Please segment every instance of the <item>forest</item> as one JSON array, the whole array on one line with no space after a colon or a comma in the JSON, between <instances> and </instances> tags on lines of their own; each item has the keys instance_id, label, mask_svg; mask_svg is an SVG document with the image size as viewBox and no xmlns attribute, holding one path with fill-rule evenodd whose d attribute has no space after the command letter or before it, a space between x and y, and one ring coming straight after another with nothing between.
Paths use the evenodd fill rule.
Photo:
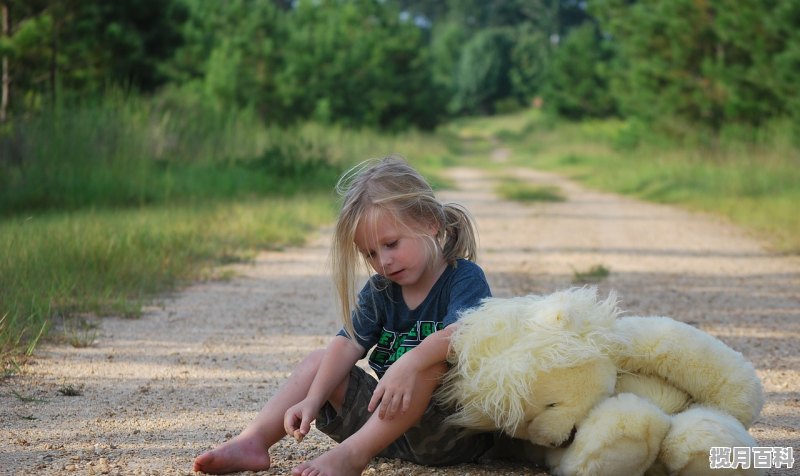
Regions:
<instances>
[{"instance_id":1,"label":"forest","mask_svg":"<svg viewBox=\"0 0 800 476\"><path fill-rule=\"evenodd\" d=\"M497 113L522 107L539 97L545 109L572 119L615 116L636 119L668 129L701 127L715 134L728 125L757 127L777 118L800 120L797 74L800 63L800 2L771 0L508 0L388 1L366 0L233 0L222 2L203 0L3 0L2 5L2 100L0 120L7 123L94 101L111 94L142 95L162 103L198 103L211 108L250 108L263 123L286 124L309 120L388 129L431 128L454 116Z\"/></svg>"},{"instance_id":2,"label":"forest","mask_svg":"<svg viewBox=\"0 0 800 476\"><path fill-rule=\"evenodd\" d=\"M332 215L327 205L309 205L308 200L328 203L331 186L345 167L367 157L401 151L427 168L464 159L453 125L473 120L524 117L524 125L483 139L516 141L520 155L541 148L546 134L558 134L568 142L604 140L602 153L571 152L558 157L559 167L590 166L580 173L619 191L662 201L685 201L702 210L713 200L716 210L780 237L779 250L798 252L796 205L799 191L800 73L800 0L158 0L0 0L0 335L3 348L33 344L57 318L84 312L136 314L145 297L197 275L203 264L243 260L251 248L282 247ZM607 170L637 170L635 182L619 174L603 180ZM205 236L207 223L228 222ZM231 224L229 206L244 221ZM265 218L264 208L286 214Z\"/></svg>"}]
</instances>

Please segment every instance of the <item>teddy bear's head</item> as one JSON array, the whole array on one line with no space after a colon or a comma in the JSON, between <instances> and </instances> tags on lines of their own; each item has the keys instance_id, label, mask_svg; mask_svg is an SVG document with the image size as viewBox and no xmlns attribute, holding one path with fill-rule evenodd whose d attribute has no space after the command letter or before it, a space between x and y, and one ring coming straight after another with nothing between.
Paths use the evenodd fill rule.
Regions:
<instances>
[{"instance_id":1,"label":"teddy bear's head","mask_svg":"<svg viewBox=\"0 0 800 476\"><path fill-rule=\"evenodd\" d=\"M616 379L616 367L608 358L599 356L597 359L566 368L556 368L539 374L533 383L530 395L525 403L522 419L510 434L517 438L526 439L537 445L552 447L559 447L569 442L577 426L595 405L609 397L613 392Z\"/></svg>"},{"instance_id":2,"label":"teddy bear's head","mask_svg":"<svg viewBox=\"0 0 800 476\"><path fill-rule=\"evenodd\" d=\"M503 429L507 434L544 446L558 446L568 441L575 427L597 403L607 398L613 393L617 376L616 367L603 351L616 339L610 331L617 314L616 299L613 294L605 301L598 303L595 290L590 288L577 288L544 296L530 296L507 299L487 299L477 308L465 313L451 339L450 369L437 396L442 401L455 407L456 411L450 419L451 423L479 430Z\"/></svg>"}]
</instances>

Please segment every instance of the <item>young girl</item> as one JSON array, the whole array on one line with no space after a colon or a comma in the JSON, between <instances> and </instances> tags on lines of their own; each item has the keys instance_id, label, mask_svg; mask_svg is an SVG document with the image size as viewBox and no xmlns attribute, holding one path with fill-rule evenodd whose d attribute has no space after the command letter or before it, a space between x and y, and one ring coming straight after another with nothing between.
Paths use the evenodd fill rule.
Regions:
<instances>
[{"instance_id":1,"label":"young girl","mask_svg":"<svg viewBox=\"0 0 800 476\"><path fill-rule=\"evenodd\" d=\"M423 177L400 158L390 157L377 162L368 162L343 176L336 188L345 194L333 237L331 259L344 326L325 350L315 351L298 365L280 391L268 401L252 423L239 436L196 458L193 470L217 474L248 470L265 470L270 464L268 449L287 434L299 440L308 433L313 420L317 428L341 443L329 451L293 469L293 474L303 476L360 474L375 455L404 459L418 464L441 465L474 461L492 445L491 434L468 434L442 423L448 412L430 399L446 367L449 338L461 311L475 306L491 293L482 270L472 262L476 253L476 236L470 215L458 205L440 203ZM356 296L357 265L365 262L376 272ZM379 381L354 364L365 356L370 348L369 363Z\"/></svg>"}]
</instances>

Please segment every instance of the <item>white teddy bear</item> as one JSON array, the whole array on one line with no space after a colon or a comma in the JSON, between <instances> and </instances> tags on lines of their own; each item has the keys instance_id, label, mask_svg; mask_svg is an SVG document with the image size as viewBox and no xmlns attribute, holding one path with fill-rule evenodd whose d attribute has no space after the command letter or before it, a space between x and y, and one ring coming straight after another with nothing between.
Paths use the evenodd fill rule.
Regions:
<instances>
[{"instance_id":1,"label":"white teddy bear","mask_svg":"<svg viewBox=\"0 0 800 476\"><path fill-rule=\"evenodd\" d=\"M600 302L595 288L575 288L544 296L534 295L507 299L489 298L478 307L465 313L451 339L450 369L436 398L457 408L451 423L478 430L501 430L512 437L527 440L544 451L544 462L555 475L632 475L761 474L759 469L710 470L709 457L711 447L753 447L756 443L747 430L761 411L764 400L761 385L752 366L743 356L712 336L686 324L664 317L620 317L615 294Z\"/></svg>"}]
</instances>

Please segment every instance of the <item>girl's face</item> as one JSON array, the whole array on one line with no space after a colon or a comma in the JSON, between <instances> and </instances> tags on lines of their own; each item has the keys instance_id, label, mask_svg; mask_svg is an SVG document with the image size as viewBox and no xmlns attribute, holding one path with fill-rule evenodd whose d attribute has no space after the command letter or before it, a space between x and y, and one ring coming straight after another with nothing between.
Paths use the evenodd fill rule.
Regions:
<instances>
[{"instance_id":1,"label":"girl's face","mask_svg":"<svg viewBox=\"0 0 800 476\"><path fill-rule=\"evenodd\" d=\"M355 243L360 252L364 255L373 269L379 274L403 287L410 286L423 285L428 282L433 268L430 261L431 241L420 234L435 235L435 227L414 226L421 230L417 232L397 222L396 218L390 213L384 211L380 211L374 214L368 214L358 223L355 234Z\"/></svg>"}]
</instances>

